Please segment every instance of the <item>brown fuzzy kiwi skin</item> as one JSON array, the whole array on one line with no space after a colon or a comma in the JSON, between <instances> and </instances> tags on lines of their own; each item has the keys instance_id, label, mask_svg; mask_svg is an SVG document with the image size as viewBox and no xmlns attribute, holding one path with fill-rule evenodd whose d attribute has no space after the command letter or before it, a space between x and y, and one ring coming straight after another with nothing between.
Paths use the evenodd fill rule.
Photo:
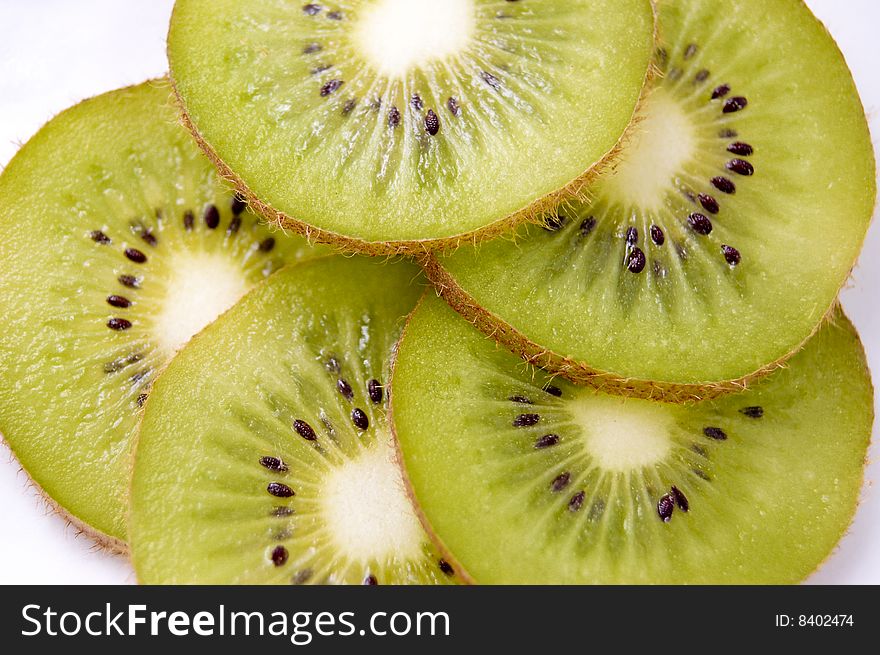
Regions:
<instances>
[{"instance_id":1,"label":"brown fuzzy kiwi skin","mask_svg":"<svg viewBox=\"0 0 880 655\"><path fill-rule=\"evenodd\" d=\"M40 499L50 513L58 516L79 535L83 535L93 541L98 550L114 555L126 556L128 552L128 546L123 540L107 534L80 520L56 502L29 473L24 465L19 461L20 470L27 476L27 484L35 489ZM0 441L14 456L14 451L6 440L0 434Z\"/></svg>"},{"instance_id":2,"label":"brown fuzzy kiwi skin","mask_svg":"<svg viewBox=\"0 0 880 655\"><path fill-rule=\"evenodd\" d=\"M392 351L390 379L387 386L388 394L388 404L387 421L391 434L395 465L399 468L406 494L422 527L442 556L453 568L458 578L466 585L478 584L457 559L434 529L421 507L415 494L414 488L405 465L394 419L394 380L399 349L409 327L412 317L422 304L431 290L427 289L424 293L415 307L406 320L397 343Z\"/></svg>"},{"instance_id":3,"label":"brown fuzzy kiwi skin","mask_svg":"<svg viewBox=\"0 0 880 655\"><path fill-rule=\"evenodd\" d=\"M627 127L615 144L583 173L559 189L540 198L523 208L482 228L454 236L435 239L388 241L369 241L318 228L276 209L256 196L242 179L223 160L194 124L175 82L173 69L168 75L180 112L180 122L192 135L204 153L215 166L218 172L247 202L250 208L271 223L283 229L288 229L302 236L310 243L328 244L344 252L373 256L386 255L401 255L419 257L435 251L450 252L465 244L476 244L509 233L524 223L545 224L554 214L557 207L569 199L585 199L588 187L614 163L638 120L646 97L658 72L652 62L646 71L641 92ZM659 36L658 13L656 5L651 1L654 24L653 40L656 46Z\"/></svg>"},{"instance_id":4,"label":"brown fuzzy kiwi skin","mask_svg":"<svg viewBox=\"0 0 880 655\"><path fill-rule=\"evenodd\" d=\"M440 297L481 332L534 366L567 379L575 384L591 387L606 393L675 404L684 404L717 398L746 390L749 386L784 366L788 359L800 351L833 314L838 306L836 299L806 338L784 356L742 377L733 380L686 384L624 377L598 369L556 353L535 342L492 312L484 308L457 283L434 255L428 254L418 260Z\"/></svg>"},{"instance_id":5,"label":"brown fuzzy kiwi skin","mask_svg":"<svg viewBox=\"0 0 880 655\"><path fill-rule=\"evenodd\" d=\"M479 584L456 557L433 527L420 505L403 459L402 451L394 418L394 377L399 346L406 334L411 318L421 305L430 290L427 290L416 307L407 319L397 345L394 349L392 357L391 378L388 385L389 401L388 422L391 432L396 464L400 470L405 490L424 529L445 560L451 565L464 584L471 585ZM845 526L837 536L835 546L812 571L803 576L799 582L804 582L821 569L824 565L839 549L841 540L848 534L862 499L858 497L849 525ZM863 345L859 340L860 358L870 381L871 375ZM866 452L859 489L864 490L868 456ZM836 302L822 321L822 325L833 320L833 311L838 307ZM873 404L870 409L872 425L876 417ZM869 433L867 438L870 443L871 436ZM872 391L874 387L871 381Z\"/></svg>"}]
</instances>

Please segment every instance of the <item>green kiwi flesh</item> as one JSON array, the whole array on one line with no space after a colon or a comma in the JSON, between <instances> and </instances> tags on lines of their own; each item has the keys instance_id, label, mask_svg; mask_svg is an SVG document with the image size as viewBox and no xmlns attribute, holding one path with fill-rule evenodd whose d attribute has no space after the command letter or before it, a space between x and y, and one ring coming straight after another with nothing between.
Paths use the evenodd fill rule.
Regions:
<instances>
[{"instance_id":1,"label":"green kiwi flesh","mask_svg":"<svg viewBox=\"0 0 880 655\"><path fill-rule=\"evenodd\" d=\"M472 582L495 584L636 583L713 583L769 584L801 581L826 558L849 525L857 504L873 417L873 391L858 335L839 311L789 364L743 393L687 405L620 397L570 383L533 369L477 332L433 294L424 299L408 323L397 354L391 387L394 428L411 489L432 534Z\"/></svg>"},{"instance_id":2,"label":"green kiwi flesh","mask_svg":"<svg viewBox=\"0 0 880 655\"><path fill-rule=\"evenodd\" d=\"M637 107L654 48L654 15L649 0L574 0L563 2L480 0L382 0L305 3L283 0L177 0L171 22L168 49L172 78L190 128L217 165L267 216L313 237L371 254L435 248L493 232L539 213L549 196L567 192L614 149Z\"/></svg>"},{"instance_id":3,"label":"green kiwi flesh","mask_svg":"<svg viewBox=\"0 0 880 655\"><path fill-rule=\"evenodd\" d=\"M678 0L658 3L659 27L663 45L658 56L662 74L645 101L643 113L615 167L589 190L590 201L563 205L543 229L531 226L515 240L498 240L430 259L430 277L459 311L532 361L576 380L644 396L680 400L734 389L783 360L813 333L847 278L865 237L875 199L874 159L865 116L847 65L828 33L801 2L785 0ZM798 35L797 40L776 38L780 34Z\"/></svg>"},{"instance_id":4,"label":"green kiwi flesh","mask_svg":"<svg viewBox=\"0 0 880 655\"><path fill-rule=\"evenodd\" d=\"M183 343L259 281L284 264L316 255L303 239L268 230L220 181L214 169L178 123L169 83L155 81L89 99L53 119L21 149L0 177L0 356L0 431L31 478L79 525L110 546L123 548L132 438L142 404L157 373Z\"/></svg>"},{"instance_id":5,"label":"green kiwi flesh","mask_svg":"<svg viewBox=\"0 0 880 655\"><path fill-rule=\"evenodd\" d=\"M348 584L453 583L455 572L430 543L406 494L386 417L391 354L405 319L425 287L415 266L404 262L393 263L357 258L329 257L282 270L190 342L158 379L145 408L134 465L130 532L132 559L139 580L144 583L257 584L344 583Z\"/></svg>"}]
</instances>

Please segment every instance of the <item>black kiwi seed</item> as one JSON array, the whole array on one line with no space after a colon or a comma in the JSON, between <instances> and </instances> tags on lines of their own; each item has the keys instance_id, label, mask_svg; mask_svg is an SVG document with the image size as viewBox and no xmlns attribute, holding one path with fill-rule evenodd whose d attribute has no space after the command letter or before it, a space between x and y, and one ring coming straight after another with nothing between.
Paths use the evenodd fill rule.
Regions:
<instances>
[{"instance_id":1,"label":"black kiwi seed","mask_svg":"<svg viewBox=\"0 0 880 655\"><path fill-rule=\"evenodd\" d=\"M293 426L295 430L300 436L309 441L316 441L317 436L314 430L308 422L297 418L293 423Z\"/></svg>"},{"instance_id":2,"label":"black kiwi seed","mask_svg":"<svg viewBox=\"0 0 880 655\"><path fill-rule=\"evenodd\" d=\"M508 400L515 403L524 404L528 404L530 405L534 403L528 398L519 395L509 396Z\"/></svg>"},{"instance_id":3,"label":"black kiwi seed","mask_svg":"<svg viewBox=\"0 0 880 655\"><path fill-rule=\"evenodd\" d=\"M727 99L725 102L722 109L723 113L732 113L740 111L748 105L748 102L746 98L741 96L738 96Z\"/></svg>"},{"instance_id":4,"label":"black kiwi seed","mask_svg":"<svg viewBox=\"0 0 880 655\"><path fill-rule=\"evenodd\" d=\"M316 68L311 69L310 74L317 75L330 69L333 67L332 64L321 64L315 67Z\"/></svg>"},{"instance_id":5,"label":"black kiwi seed","mask_svg":"<svg viewBox=\"0 0 880 655\"><path fill-rule=\"evenodd\" d=\"M751 156L754 152L754 148L750 144L742 142L734 142L727 147L728 152L739 155L744 156Z\"/></svg>"},{"instance_id":6,"label":"black kiwi seed","mask_svg":"<svg viewBox=\"0 0 880 655\"><path fill-rule=\"evenodd\" d=\"M294 496L295 492L287 485L279 482L272 482L267 485L267 492L274 497L287 498Z\"/></svg>"},{"instance_id":7,"label":"black kiwi seed","mask_svg":"<svg viewBox=\"0 0 880 655\"><path fill-rule=\"evenodd\" d=\"M420 112L423 108L423 102L421 98L417 93L413 93L411 97L410 104L413 109Z\"/></svg>"},{"instance_id":8,"label":"black kiwi seed","mask_svg":"<svg viewBox=\"0 0 880 655\"><path fill-rule=\"evenodd\" d=\"M378 585L378 581L376 577L372 574L368 574L365 578L362 584L366 586L374 586Z\"/></svg>"},{"instance_id":9,"label":"black kiwi seed","mask_svg":"<svg viewBox=\"0 0 880 655\"><path fill-rule=\"evenodd\" d=\"M288 551L284 546L280 545L274 548L271 553L270 557L273 563L276 567L280 567L286 563L288 559Z\"/></svg>"},{"instance_id":10,"label":"black kiwi seed","mask_svg":"<svg viewBox=\"0 0 880 655\"><path fill-rule=\"evenodd\" d=\"M89 233L90 238L95 242L102 245L108 245L111 243L111 239L104 232L100 230L95 230Z\"/></svg>"},{"instance_id":11,"label":"black kiwi seed","mask_svg":"<svg viewBox=\"0 0 880 655\"><path fill-rule=\"evenodd\" d=\"M319 43L310 43L303 48L303 54L312 54L321 51L322 47Z\"/></svg>"},{"instance_id":12,"label":"black kiwi seed","mask_svg":"<svg viewBox=\"0 0 880 655\"><path fill-rule=\"evenodd\" d=\"M707 80L710 75L710 71L706 69L701 69L695 74L694 81L696 83L701 83Z\"/></svg>"},{"instance_id":13,"label":"black kiwi seed","mask_svg":"<svg viewBox=\"0 0 880 655\"><path fill-rule=\"evenodd\" d=\"M141 278L136 277L131 275L120 275L117 280L124 286L131 288L140 288Z\"/></svg>"},{"instance_id":14,"label":"black kiwi seed","mask_svg":"<svg viewBox=\"0 0 880 655\"><path fill-rule=\"evenodd\" d=\"M557 445L559 443L560 437L555 434L547 434L538 439L534 445L535 449L543 449Z\"/></svg>"},{"instance_id":15,"label":"black kiwi seed","mask_svg":"<svg viewBox=\"0 0 880 655\"><path fill-rule=\"evenodd\" d=\"M671 519L675 505L674 500L671 494L665 494L659 499L657 506L657 511L659 516L664 523L668 523Z\"/></svg>"},{"instance_id":16,"label":"black kiwi seed","mask_svg":"<svg viewBox=\"0 0 880 655\"><path fill-rule=\"evenodd\" d=\"M241 220L240 216L234 216L230 221L226 232L228 236L232 236L236 234L239 230L241 225Z\"/></svg>"},{"instance_id":17,"label":"black kiwi seed","mask_svg":"<svg viewBox=\"0 0 880 655\"><path fill-rule=\"evenodd\" d=\"M388 118L388 123L389 127L394 128L400 124L401 118L400 112L397 107L393 106L389 109Z\"/></svg>"},{"instance_id":18,"label":"black kiwi seed","mask_svg":"<svg viewBox=\"0 0 880 655\"><path fill-rule=\"evenodd\" d=\"M741 159L735 158L726 163L726 168L740 175L746 176L750 176L754 174L754 168L752 164L747 161Z\"/></svg>"},{"instance_id":19,"label":"black kiwi seed","mask_svg":"<svg viewBox=\"0 0 880 655\"><path fill-rule=\"evenodd\" d=\"M450 112L455 116L459 116L461 109L459 103L455 97L449 97L447 101L447 107Z\"/></svg>"},{"instance_id":20,"label":"black kiwi seed","mask_svg":"<svg viewBox=\"0 0 880 655\"><path fill-rule=\"evenodd\" d=\"M342 20L344 16L343 16L342 12L338 11L332 11L327 14L327 18L332 20L336 20L338 21Z\"/></svg>"},{"instance_id":21,"label":"black kiwi seed","mask_svg":"<svg viewBox=\"0 0 880 655\"><path fill-rule=\"evenodd\" d=\"M492 88L496 90L501 89L501 81L495 76L491 73L487 71L481 71L481 77L486 84Z\"/></svg>"},{"instance_id":22,"label":"black kiwi seed","mask_svg":"<svg viewBox=\"0 0 880 655\"><path fill-rule=\"evenodd\" d=\"M644 269L646 265L646 258L643 251L639 247L634 247L628 256L626 266L629 271L635 274L641 273Z\"/></svg>"},{"instance_id":23,"label":"black kiwi seed","mask_svg":"<svg viewBox=\"0 0 880 655\"><path fill-rule=\"evenodd\" d=\"M739 410L742 414L750 418L755 419L761 419L764 415L764 411L763 407L759 406L749 406Z\"/></svg>"},{"instance_id":24,"label":"black kiwi seed","mask_svg":"<svg viewBox=\"0 0 880 655\"><path fill-rule=\"evenodd\" d=\"M129 320L122 318L112 318L107 322L107 326L111 329L118 331L128 330L133 324Z\"/></svg>"},{"instance_id":25,"label":"black kiwi seed","mask_svg":"<svg viewBox=\"0 0 880 655\"><path fill-rule=\"evenodd\" d=\"M327 370L334 373L338 373L340 370L340 365L338 361L334 356L330 356L327 360L325 366Z\"/></svg>"},{"instance_id":26,"label":"black kiwi seed","mask_svg":"<svg viewBox=\"0 0 880 655\"><path fill-rule=\"evenodd\" d=\"M294 514L294 510L292 508L280 506L276 506L271 510L270 515L274 517L286 517Z\"/></svg>"},{"instance_id":27,"label":"black kiwi seed","mask_svg":"<svg viewBox=\"0 0 880 655\"><path fill-rule=\"evenodd\" d=\"M188 210L184 214L183 219L184 229L188 232L193 230L194 224L194 213Z\"/></svg>"},{"instance_id":28,"label":"black kiwi seed","mask_svg":"<svg viewBox=\"0 0 880 655\"><path fill-rule=\"evenodd\" d=\"M568 219L563 215L554 215L546 218L542 228L549 232L556 232L563 228L566 224Z\"/></svg>"},{"instance_id":29,"label":"black kiwi seed","mask_svg":"<svg viewBox=\"0 0 880 655\"><path fill-rule=\"evenodd\" d=\"M737 266L741 261L741 253L735 248L731 246L726 245L722 245L722 252L727 263L731 266Z\"/></svg>"},{"instance_id":30,"label":"black kiwi seed","mask_svg":"<svg viewBox=\"0 0 880 655\"><path fill-rule=\"evenodd\" d=\"M711 233L713 228L711 221L704 215L696 212L690 214L688 218L688 223L693 230L697 233L705 236Z\"/></svg>"},{"instance_id":31,"label":"black kiwi seed","mask_svg":"<svg viewBox=\"0 0 880 655\"><path fill-rule=\"evenodd\" d=\"M129 378L132 384L136 385L146 378L152 373L151 369L147 368L136 373Z\"/></svg>"},{"instance_id":32,"label":"black kiwi seed","mask_svg":"<svg viewBox=\"0 0 880 655\"><path fill-rule=\"evenodd\" d=\"M719 214L720 208L718 201L714 197L707 194L700 193L698 196L699 201L702 207L708 212L712 214Z\"/></svg>"},{"instance_id":33,"label":"black kiwi seed","mask_svg":"<svg viewBox=\"0 0 880 655\"><path fill-rule=\"evenodd\" d=\"M432 136L436 136L440 129L440 122L439 118L433 109L429 109L425 118L425 129L428 134Z\"/></svg>"},{"instance_id":34,"label":"black kiwi seed","mask_svg":"<svg viewBox=\"0 0 880 655\"><path fill-rule=\"evenodd\" d=\"M692 43L687 46L684 52L683 58L686 60L690 59L696 54L698 47L697 45Z\"/></svg>"},{"instance_id":35,"label":"black kiwi seed","mask_svg":"<svg viewBox=\"0 0 880 655\"><path fill-rule=\"evenodd\" d=\"M141 264L146 262L147 258L146 254L139 250L134 248L125 248L124 254L130 261Z\"/></svg>"},{"instance_id":36,"label":"black kiwi seed","mask_svg":"<svg viewBox=\"0 0 880 655\"><path fill-rule=\"evenodd\" d=\"M574 494L570 499L568 503L568 509L572 512L576 512L580 510L584 502L586 493L582 490Z\"/></svg>"},{"instance_id":37,"label":"black kiwi seed","mask_svg":"<svg viewBox=\"0 0 880 655\"><path fill-rule=\"evenodd\" d=\"M259 461L262 466L272 471L279 472L286 472L289 470L287 465L279 458L271 456L262 456Z\"/></svg>"},{"instance_id":38,"label":"black kiwi seed","mask_svg":"<svg viewBox=\"0 0 880 655\"><path fill-rule=\"evenodd\" d=\"M303 6L303 12L308 15L313 16L319 13L323 9L319 4L310 3Z\"/></svg>"},{"instance_id":39,"label":"black kiwi seed","mask_svg":"<svg viewBox=\"0 0 880 655\"><path fill-rule=\"evenodd\" d=\"M698 468L694 468L690 470L693 474L705 481L711 482L711 477L707 473L702 470Z\"/></svg>"},{"instance_id":40,"label":"black kiwi seed","mask_svg":"<svg viewBox=\"0 0 880 655\"><path fill-rule=\"evenodd\" d=\"M625 238L627 243L631 245L636 245L639 240L639 234L637 228L631 227L627 229Z\"/></svg>"},{"instance_id":41,"label":"black kiwi seed","mask_svg":"<svg viewBox=\"0 0 880 655\"><path fill-rule=\"evenodd\" d=\"M719 176L712 178L711 182L714 187L723 193L731 195L736 193L736 188L735 183L723 176Z\"/></svg>"},{"instance_id":42,"label":"black kiwi seed","mask_svg":"<svg viewBox=\"0 0 880 655\"><path fill-rule=\"evenodd\" d=\"M344 83L344 81L337 79L331 79L322 86L320 90L320 97L326 97L330 95L339 89Z\"/></svg>"},{"instance_id":43,"label":"black kiwi seed","mask_svg":"<svg viewBox=\"0 0 880 655\"><path fill-rule=\"evenodd\" d=\"M147 399L147 394L143 393L139 394L136 400L138 407L143 407L143 406Z\"/></svg>"},{"instance_id":44,"label":"black kiwi seed","mask_svg":"<svg viewBox=\"0 0 880 655\"><path fill-rule=\"evenodd\" d=\"M683 73L682 69L676 67L671 69L668 74L668 79L672 81L676 81L680 79Z\"/></svg>"},{"instance_id":45,"label":"black kiwi seed","mask_svg":"<svg viewBox=\"0 0 880 655\"><path fill-rule=\"evenodd\" d=\"M205 209L203 217L206 225L209 229L215 229L218 227L220 220L220 216L218 208L212 204Z\"/></svg>"},{"instance_id":46,"label":"black kiwi seed","mask_svg":"<svg viewBox=\"0 0 880 655\"><path fill-rule=\"evenodd\" d=\"M540 416L537 414L521 414L514 419L513 424L514 427L527 427L536 425L540 420Z\"/></svg>"},{"instance_id":47,"label":"black kiwi seed","mask_svg":"<svg viewBox=\"0 0 880 655\"><path fill-rule=\"evenodd\" d=\"M721 84L714 89L711 96L713 100L725 97L729 93L731 88L729 84Z\"/></svg>"},{"instance_id":48,"label":"black kiwi seed","mask_svg":"<svg viewBox=\"0 0 880 655\"><path fill-rule=\"evenodd\" d=\"M383 389L378 380L372 379L368 383L367 388L369 397L374 404L378 404L382 402L383 398Z\"/></svg>"},{"instance_id":49,"label":"black kiwi seed","mask_svg":"<svg viewBox=\"0 0 880 655\"><path fill-rule=\"evenodd\" d=\"M556 397L561 397L563 394L562 390L558 387L554 385L549 385L544 387L544 391L549 394Z\"/></svg>"},{"instance_id":50,"label":"black kiwi seed","mask_svg":"<svg viewBox=\"0 0 880 655\"><path fill-rule=\"evenodd\" d=\"M738 135L738 131L728 128L724 128L719 131L718 136L723 139L732 138L736 138Z\"/></svg>"},{"instance_id":51,"label":"black kiwi seed","mask_svg":"<svg viewBox=\"0 0 880 655\"><path fill-rule=\"evenodd\" d=\"M339 379L337 382L336 387L339 393L345 398L349 400L353 399L353 389L347 381L343 379Z\"/></svg>"},{"instance_id":52,"label":"black kiwi seed","mask_svg":"<svg viewBox=\"0 0 880 655\"><path fill-rule=\"evenodd\" d=\"M588 236L594 229L598 221L592 216L591 216L584 219L581 224L579 229L582 236Z\"/></svg>"},{"instance_id":53,"label":"black kiwi seed","mask_svg":"<svg viewBox=\"0 0 880 655\"><path fill-rule=\"evenodd\" d=\"M551 482L550 487L551 491L555 493L560 492L566 488L570 482L571 476L570 472L567 471L560 474Z\"/></svg>"},{"instance_id":54,"label":"black kiwi seed","mask_svg":"<svg viewBox=\"0 0 880 655\"><path fill-rule=\"evenodd\" d=\"M274 237L267 237L259 243L259 250L264 253L271 252L274 248L276 244Z\"/></svg>"},{"instance_id":55,"label":"black kiwi seed","mask_svg":"<svg viewBox=\"0 0 880 655\"><path fill-rule=\"evenodd\" d=\"M342 111L343 115L347 115L353 111L357 104L357 99L352 98L347 101L343 107Z\"/></svg>"},{"instance_id":56,"label":"black kiwi seed","mask_svg":"<svg viewBox=\"0 0 880 655\"><path fill-rule=\"evenodd\" d=\"M351 413L351 417L352 421L356 428L362 431L366 431L369 426L369 420L367 416L364 411L359 408L355 408Z\"/></svg>"},{"instance_id":57,"label":"black kiwi seed","mask_svg":"<svg viewBox=\"0 0 880 655\"><path fill-rule=\"evenodd\" d=\"M231 209L234 216L238 216L246 210L247 206L247 201L241 194L237 193L235 193L231 202Z\"/></svg>"},{"instance_id":58,"label":"black kiwi seed","mask_svg":"<svg viewBox=\"0 0 880 655\"><path fill-rule=\"evenodd\" d=\"M654 244L659 246L664 244L665 240L665 236L663 231L660 227L656 225L651 225L650 232L651 238Z\"/></svg>"},{"instance_id":59,"label":"black kiwi seed","mask_svg":"<svg viewBox=\"0 0 880 655\"><path fill-rule=\"evenodd\" d=\"M296 585L302 585L309 581L313 575L313 571L310 569L304 569L298 572L291 580L291 584Z\"/></svg>"},{"instance_id":60,"label":"black kiwi seed","mask_svg":"<svg viewBox=\"0 0 880 655\"><path fill-rule=\"evenodd\" d=\"M716 427L706 427L702 430L705 436L714 440L722 441L727 439L728 437L726 433L723 429Z\"/></svg>"},{"instance_id":61,"label":"black kiwi seed","mask_svg":"<svg viewBox=\"0 0 880 655\"><path fill-rule=\"evenodd\" d=\"M444 559L440 559L438 562L438 567L445 575L449 576L453 576L455 572L453 567Z\"/></svg>"},{"instance_id":62,"label":"black kiwi seed","mask_svg":"<svg viewBox=\"0 0 880 655\"><path fill-rule=\"evenodd\" d=\"M141 232L141 239L151 247L156 247L158 244L158 240L152 232L148 229Z\"/></svg>"},{"instance_id":63,"label":"black kiwi seed","mask_svg":"<svg viewBox=\"0 0 880 655\"><path fill-rule=\"evenodd\" d=\"M107 297L107 303L112 306L120 308L127 308L131 305L131 301L123 296L113 294Z\"/></svg>"},{"instance_id":64,"label":"black kiwi seed","mask_svg":"<svg viewBox=\"0 0 880 655\"><path fill-rule=\"evenodd\" d=\"M689 502L687 498L683 492L675 486L672 486L670 492L674 499L677 506L681 511L685 512L689 512Z\"/></svg>"}]
</instances>

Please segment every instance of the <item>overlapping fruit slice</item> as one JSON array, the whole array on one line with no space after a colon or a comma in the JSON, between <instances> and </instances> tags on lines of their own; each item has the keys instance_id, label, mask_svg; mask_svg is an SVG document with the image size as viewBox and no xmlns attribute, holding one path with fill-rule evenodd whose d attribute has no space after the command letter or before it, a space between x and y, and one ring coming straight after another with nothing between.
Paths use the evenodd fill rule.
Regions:
<instances>
[{"instance_id":1,"label":"overlapping fruit slice","mask_svg":"<svg viewBox=\"0 0 880 655\"><path fill-rule=\"evenodd\" d=\"M303 3L286 0L177 0L168 37L171 73L188 119L202 145L264 213L318 239L338 243L370 253L430 248L481 232L493 232L532 214L564 187L574 184L611 151L634 115L653 51L654 16L649 0L570 0L565 2L482 0L380 0Z\"/></svg>"},{"instance_id":2,"label":"overlapping fruit slice","mask_svg":"<svg viewBox=\"0 0 880 655\"><path fill-rule=\"evenodd\" d=\"M235 302L245 291L286 263L316 256L305 240L268 230L224 185L183 128L178 125L168 82L155 81L90 99L56 117L19 152L0 177L0 270L0 430L31 477L73 520L110 546L123 548L131 443L141 406L158 371L189 338Z\"/></svg>"},{"instance_id":3,"label":"overlapping fruit slice","mask_svg":"<svg viewBox=\"0 0 880 655\"><path fill-rule=\"evenodd\" d=\"M334 256L281 271L193 340L157 381L145 409L134 466L131 525L132 558L139 580L146 583L346 583L350 584L447 583L457 580L455 569L440 556L421 527L403 485L386 416L391 354L405 318L423 289L415 266Z\"/></svg>"},{"instance_id":4,"label":"overlapping fruit slice","mask_svg":"<svg viewBox=\"0 0 880 655\"><path fill-rule=\"evenodd\" d=\"M499 240L432 259L427 270L451 304L485 330L535 362L577 380L639 395L681 400L733 389L795 351L825 317L860 250L874 205L875 187L873 154L864 113L847 66L829 35L802 3L777 0L669 0L659 3L662 75L645 102L643 116L615 167L590 190L588 202L562 205L543 230L532 227L516 240Z\"/></svg>"},{"instance_id":5,"label":"overlapping fruit slice","mask_svg":"<svg viewBox=\"0 0 880 655\"><path fill-rule=\"evenodd\" d=\"M610 395L530 370L515 356L496 347L435 296L422 302L408 323L398 351L391 385L394 427L412 491L433 534L472 581L483 583L664 583L786 583L804 579L826 558L850 523L857 502L872 425L873 393L858 335L839 311L788 365L745 392L686 406Z\"/></svg>"}]
</instances>

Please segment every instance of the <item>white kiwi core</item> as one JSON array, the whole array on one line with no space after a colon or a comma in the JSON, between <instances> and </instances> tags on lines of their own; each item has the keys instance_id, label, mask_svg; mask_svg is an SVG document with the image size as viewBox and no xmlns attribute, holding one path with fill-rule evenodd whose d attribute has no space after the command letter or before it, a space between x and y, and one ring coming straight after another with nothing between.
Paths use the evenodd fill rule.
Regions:
<instances>
[{"instance_id":1,"label":"white kiwi core","mask_svg":"<svg viewBox=\"0 0 880 655\"><path fill-rule=\"evenodd\" d=\"M413 558L420 557L423 541L423 532L406 492L400 469L394 461L395 453L389 446L378 443L373 447L364 450L358 458L346 462L328 474L321 494L322 506L321 511L338 552L352 561L360 561Z\"/></svg>"},{"instance_id":2,"label":"white kiwi core","mask_svg":"<svg viewBox=\"0 0 880 655\"><path fill-rule=\"evenodd\" d=\"M586 449L600 467L607 471L624 472L638 470L661 462L668 454L672 443L670 436L673 418L668 409L662 404L644 400L620 398L591 392L586 393L572 402L571 411L576 421L582 428L586 441Z\"/></svg>"},{"instance_id":3,"label":"white kiwi core","mask_svg":"<svg viewBox=\"0 0 880 655\"><path fill-rule=\"evenodd\" d=\"M694 158L698 143L698 136L692 120L678 101L662 88L658 88L647 99L638 123L634 127L629 141L621 152L620 158L604 183L609 198L625 206L633 205L647 211L662 209L667 190L674 186L673 181L688 162Z\"/></svg>"},{"instance_id":4,"label":"white kiwi core","mask_svg":"<svg viewBox=\"0 0 880 655\"><path fill-rule=\"evenodd\" d=\"M444 0L440 3L433 0L377 0L359 16L355 36L357 46L368 62L381 74L393 79L404 77L410 71L438 60L453 56L467 48L475 31L476 18L473 0Z\"/></svg>"},{"instance_id":5,"label":"white kiwi core","mask_svg":"<svg viewBox=\"0 0 880 655\"><path fill-rule=\"evenodd\" d=\"M156 318L155 332L159 347L166 353L173 354L188 342L191 338L237 302L249 288L241 268L222 253L212 254L186 253L174 258L170 269L174 271L164 292L161 311Z\"/></svg>"}]
</instances>

